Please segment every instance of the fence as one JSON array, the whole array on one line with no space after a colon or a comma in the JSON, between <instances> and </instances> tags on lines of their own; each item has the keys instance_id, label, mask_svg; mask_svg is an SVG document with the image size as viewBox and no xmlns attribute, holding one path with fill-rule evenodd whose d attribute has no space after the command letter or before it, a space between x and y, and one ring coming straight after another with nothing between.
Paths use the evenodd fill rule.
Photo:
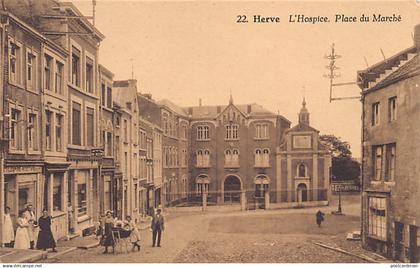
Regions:
<instances>
[{"instance_id":1,"label":"fence","mask_svg":"<svg viewBox=\"0 0 420 268\"><path fill-rule=\"evenodd\" d=\"M304 206L307 204L324 204L328 202L329 190L324 188L320 189L316 189L293 191L288 190L274 191L257 191L253 190L235 191L206 191L206 196L204 197L202 193L192 192L187 192L172 194L164 193L162 197L166 201L165 206L168 207L202 207L205 198L206 206L221 206L236 205L240 204L250 210L259 208L264 209L266 205L275 204L282 204L286 207L288 203L292 206Z\"/></svg>"}]
</instances>

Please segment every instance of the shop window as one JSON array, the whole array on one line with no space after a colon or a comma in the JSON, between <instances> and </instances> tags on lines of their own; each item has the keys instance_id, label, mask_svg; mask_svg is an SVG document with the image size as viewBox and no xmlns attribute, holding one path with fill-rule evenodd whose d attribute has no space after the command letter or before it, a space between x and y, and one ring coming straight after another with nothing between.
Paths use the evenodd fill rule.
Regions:
<instances>
[{"instance_id":1,"label":"shop window","mask_svg":"<svg viewBox=\"0 0 420 268\"><path fill-rule=\"evenodd\" d=\"M56 211L63 211L62 197L63 189L62 190L63 176L61 175L55 174L53 180L53 210Z\"/></svg>"},{"instance_id":2,"label":"shop window","mask_svg":"<svg viewBox=\"0 0 420 268\"><path fill-rule=\"evenodd\" d=\"M368 201L369 203L369 235L376 237L383 240L386 240L386 234L387 230L386 221L386 198L378 197L369 197Z\"/></svg>"},{"instance_id":3,"label":"shop window","mask_svg":"<svg viewBox=\"0 0 420 268\"><path fill-rule=\"evenodd\" d=\"M87 188L86 181L82 183L78 183L77 187L77 191L78 209L78 217L80 217L86 215L87 215Z\"/></svg>"}]
</instances>

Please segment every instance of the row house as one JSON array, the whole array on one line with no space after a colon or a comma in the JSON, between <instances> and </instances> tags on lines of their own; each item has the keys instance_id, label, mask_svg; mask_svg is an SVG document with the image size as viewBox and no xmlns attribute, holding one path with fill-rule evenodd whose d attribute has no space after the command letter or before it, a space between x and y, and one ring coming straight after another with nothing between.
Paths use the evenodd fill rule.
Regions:
<instances>
[{"instance_id":1,"label":"row house","mask_svg":"<svg viewBox=\"0 0 420 268\"><path fill-rule=\"evenodd\" d=\"M100 106L101 108L99 125L100 123L101 140L103 155L100 165L101 170L100 173L101 175L99 189L100 193L100 210L101 215L107 211L114 211L117 213L118 209L117 196L118 198L117 183L117 178L119 174L116 174L116 169L114 155L114 119L114 109L112 95L113 80L114 74L102 65L99 65L101 99Z\"/></svg>"},{"instance_id":2,"label":"row house","mask_svg":"<svg viewBox=\"0 0 420 268\"><path fill-rule=\"evenodd\" d=\"M115 128L115 138L116 156L120 170L122 174L122 179L121 184L117 185L122 194L120 199L122 203L121 213L117 216L124 218L129 215L134 219L138 219L140 214L139 207L141 207L139 202L140 184L142 177L140 166L140 159L144 159L140 155L140 150L141 134L139 126L137 100L137 81L132 79L127 80L113 81L112 97L115 105L117 105L117 110Z\"/></svg>"},{"instance_id":3,"label":"row house","mask_svg":"<svg viewBox=\"0 0 420 268\"><path fill-rule=\"evenodd\" d=\"M174 205L187 197L189 172L188 165L188 151L189 145L188 140L189 118L182 109L168 100L161 100L157 102L160 108L159 111L161 119L161 126L163 130L162 143L162 172L164 187L165 205Z\"/></svg>"},{"instance_id":4,"label":"row house","mask_svg":"<svg viewBox=\"0 0 420 268\"><path fill-rule=\"evenodd\" d=\"M363 247L377 252L395 260L418 263L420 259L420 210L418 206L420 199L420 149L419 127L418 120L420 116L420 94L419 90L420 78L420 62L418 54L420 47L420 25L415 26L414 45L385 60L358 72L358 83L362 91L363 114L362 119L362 184L363 188L362 201L362 243Z\"/></svg>"},{"instance_id":5,"label":"row house","mask_svg":"<svg viewBox=\"0 0 420 268\"><path fill-rule=\"evenodd\" d=\"M101 112L98 59L99 44L104 37L80 12L73 4L48 0L44 0L25 5L14 1L2 1L9 12L2 12L3 32L6 41L2 43L2 52L7 55L1 59L8 59L2 63L6 71L7 83L3 85L5 105L2 110L8 119L3 129L6 138L9 139L5 164L5 204L12 208L14 216L27 204L33 204L38 217L43 208L48 209L53 219L53 232L58 239L70 233L81 233L92 228L99 216L100 204L100 172L101 154L94 154L101 146L101 126L99 120Z\"/></svg>"},{"instance_id":6,"label":"row house","mask_svg":"<svg viewBox=\"0 0 420 268\"><path fill-rule=\"evenodd\" d=\"M154 206L166 206L175 204L183 200L187 197L189 177L188 160L188 152L189 144L188 140L189 134L189 118L182 109L171 102L166 100L158 101L153 100L150 94L139 94L138 95L140 113L143 118L153 124L153 160L154 164L153 168Z\"/></svg>"}]
</instances>

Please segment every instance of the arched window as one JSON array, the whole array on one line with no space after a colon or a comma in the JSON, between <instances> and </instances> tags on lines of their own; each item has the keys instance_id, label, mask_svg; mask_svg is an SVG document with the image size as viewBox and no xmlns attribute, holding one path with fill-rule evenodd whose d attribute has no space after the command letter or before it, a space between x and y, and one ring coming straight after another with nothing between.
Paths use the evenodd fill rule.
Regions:
<instances>
[{"instance_id":1,"label":"arched window","mask_svg":"<svg viewBox=\"0 0 420 268\"><path fill-rule=\"evenodd\" d=\"M203 161L204 166L209 167L210 165L210 151L208 150L204 150Z\"/></svg>"},{"instance_id":2,"label":"arched window","mask_svg":"<svg viewBox=\"0 0 420 268\"><path fill-rule=\"evenodd\" d=\"M255 165L256 167L260 167L262 164L262 151L260 149L256 149L255 152Z\"/></svg>"},{"instance_id":3,"label":"arched window","mask_svg":"<svg viewBox=\"0 0 420 268\"><path fill-rule=\"evenodd\" d=\"M297 169L298 177L305 178L307 177L307 168L305 164L301 163L297 166Z\"/></svg>"},{"instance_id":4,"label":"arched window","mask_svg":"<svg viewBox=\"0 0 420 268\"><path fill-rule=\"evenodd\" d=\"M263 151L262 158L262 164L264 167L268 167L269 165L269 151L268 149L264 149Z\"/></svg>"},{"instance_id":5,"label":"arched window","mask_svg":"<svg viewBox=\"0 0 420 268\"><path fill-rule=\"evenodd\" d=\"M232 154L230 149L227 149L225 152L225 166L230 166L232 161Z\"/></svg>"},{"instance_id":6,"label":"arched window","mask_svg":"<svg viewBox=\"0 0 420 268\"><path fill-rule=\"evenodd\" d=\"M196 180L196 191L197 195L201 195L204 193L208 193L209 189L209 179L208 175L202 174L204 175L199 175Z\"/></svg>"},{"instance_id":7,"label":"arched window","mask_svg":"<svg viewBox=\"0 0 420 268\"><path fill-rule=\"evenodd\" d=\"M203 154L202 150L198 150L197 153L197 166L200 167L203 165Z\"/></svg>"},{"instance_id":8,"label":"arched window","mask_svg":"<svg viewBox=\"0 0 420 268\"><path fill-rule=\"evenodd\" d=\"M237 149L233 149L232 154L232 166L239 166L239 151Z\"/></svg>"}]
</instances>

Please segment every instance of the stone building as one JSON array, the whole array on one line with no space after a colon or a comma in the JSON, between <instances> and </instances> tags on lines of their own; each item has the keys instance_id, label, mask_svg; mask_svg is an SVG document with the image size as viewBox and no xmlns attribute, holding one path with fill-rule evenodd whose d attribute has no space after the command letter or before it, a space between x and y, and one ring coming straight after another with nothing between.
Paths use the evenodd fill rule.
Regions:
<instances>
[{"instance_id":1,"label":"stone building","mask_svg":"<svg viewBox=\"0 0 420 268\"><path fill-rule=\"evenodd\" d=\"M419 262L420 227L420 182L419 178L420 170L420 144L418 119L420 118L420 92L418 88L420 83L420 63L418 53L420 46L420 25L415 27L414 46L404 50L394 56L358 72L358 81L362 91L363 116L362 129L362 181L363 185L362 208L362 242L364 247L373 250L396 260L411 262Z\"/></svg>"},{"instance_id":2,"label":"stone building","mask_svg":"<svg viewBox=\"0 0 420 268\"><path fill-rule=\"evenodd\" d=\"M2 38L1 59L3 88L1 90L3 94L3 123L3 130L5 156L4 165L4 205L11 207L11 217L17 219L19 211L23 211L28 203L34 206L36 215L39 216L45 201L43 180L44 176L44 168L43 155L46 150L43 136L44 132L42 119L43 115L42 98L44 81L42 73L45 39L40 33L15 15L8 13L1 13L1 20L6 23L2 25Z\"/></svg>"},{"instance_id":3,"label":"stone building","mask_svg":"<svg viewBox=\"0 0 420 268\"><path fill-rule=\"evenodd\" d=\"M22 150L27 145L35 151L21 160L19 165L34 157L45 157L45 162L38 167L29 168L37 173L41 167L41 175L21 192L21 202L31 202L37 197L36 208L38 212L45 206L53 216L53 230L60 239L70 228L79 234L93 226L94 221L98 219L99 203L99 158L91 153L100 147L100 126L98 121L100 112L100 97L98 69L98 53L99 43L104 37L80 12L72 3L45 0L33 2L15 1L6 0L2 2L9 11L26 24L23 31L15 37L16 43L10 51L15 70L10 73L11 79L21 85L32 84L33 92L40 92L32 97L26 96L26 103L39 102L39 105L30 104L35 114L26 116L27 111L16 109L13 113L14 120L10 123L30 120L31 127L15 124L20 136L13 143L13 147ZM43 138L39 143L27 142L23 135L28 128L28 136L37 135L37 139ZM68 217L68 203L72 208L72 215ZM33 77L28 74L38 69ZM18 44L25 39L25 46ZM26 88L25 94L32 92ZM36 154L37 149L43 154ZM32 123L40 120L39 124ZM31 32L37 32L34 36Z\"/></svg>"},{"instance_id":4,"label":"stone building","mask_svg":"<svg viewBox=\"0 0 420 268\"><path fill-rule=\"evenodd\" d=\"M319 140L319 131L311 127L309 119L310 114L306 107L306 103L303 99L302 107L299 115L299 120L297 125L287 130L284 135L283 142L277 149L276 154L276 178L279 182L276 189L277 199L280 202L293 202L300 206L307 202L319 205L327 205L329 193L330 179L331 155L327 149Z\"/></svg>"},{"instance_id":5,"label":"stone building","mask_svg":"<svg viewBox=\"0 0 420 268\"><path fill-rule=\"evenodd\" d=\"M273 192L277 189L275 151L284 132L289 128L290 122L282 116L274 114L257 104L235 105L231 96L228 105L188 107L184 109L190 117L190 148L189 152L191 176L189 190L199 195L206 191L209 203L239 202L241 198L240 193L244 193L247 200L251 202L264 202L265 192L270 193L270 200L276 203L277 195Z\"/></svg>"},{"instance_id":6,"label":"stone building","mask_svg":"<svg viewBox=\"0 0 420 268\"><path fill-rule=\"evenodd\" d=\"M101 102L100 124L101 142L103 153L102 161L100 163L101 172L100 170L101 178L99 183L100 201L99 199L100 207L99 212L102 214L109 210L111 211L115 211L117 206L117 197L115 173L116 169L114 155L114 115L112 93L113 80L114 74L102 65L99 65L101 96Z\"/></svg>"},{"instance_id":7,"label":"stone building","mask_svg":"<svg viewBox=\"0 0 420 268\"><path fill-rule=\"evenodd\" d=\"M122 174L122 183L116 187L122 190L121 200L122 204L122 210L119 216L124 219L128 214L134 219L139 219L139 203L138 199L140 187L140 164L143 158L140 157L139 152L142 149L140 143L142 138L139 126L139 113L137 103L137 81L133 79L114 81L113 85L112 94L114 102L118 107L118 111L116 115L115 134L116 155L118 153L119 168Z\"/></svg>"}]
</instances>

